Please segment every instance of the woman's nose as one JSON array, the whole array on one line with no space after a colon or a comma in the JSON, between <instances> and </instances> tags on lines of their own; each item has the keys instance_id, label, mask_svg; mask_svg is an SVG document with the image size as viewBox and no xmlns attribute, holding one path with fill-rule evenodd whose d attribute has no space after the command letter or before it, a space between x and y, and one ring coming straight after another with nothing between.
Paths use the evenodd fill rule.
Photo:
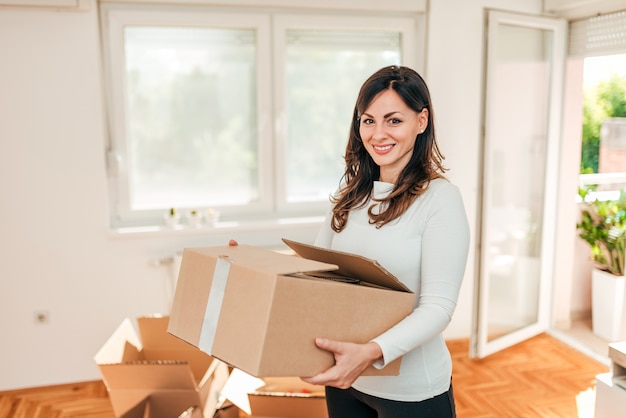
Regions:
<instances>
[{"instance_id":1,"label":"woman's nose","mask_svg":"<svg viewBox=\"0 0 626 418\"><path fill-rule=\"evenodd\" d=\"M385 126L382 124L377 124L375 127L373 134L373 138L376 139L383 139L387 136Z\"/></svg>"}]
</instances>

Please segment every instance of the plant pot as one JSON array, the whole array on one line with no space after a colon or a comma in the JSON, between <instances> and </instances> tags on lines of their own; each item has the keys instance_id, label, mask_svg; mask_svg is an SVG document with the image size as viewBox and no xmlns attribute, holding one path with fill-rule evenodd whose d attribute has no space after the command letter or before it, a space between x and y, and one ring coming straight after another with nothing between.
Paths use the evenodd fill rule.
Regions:
<instances>
[{"instance_id":1,"label":"plant pot","mask_svg":"<svg viewBox=\"0 0 626 418\"><path fill-rule=\"evenodd\" d=\"M599 269L592 269L592 325L594 334L609 342L619 341L626 339L626 306L625 302L626 292L626 277L614 275Z\"/></svg>"},{"instance_id":2,"label":"plant pot","mask_svg":"<svg viewBox=\"0 0 626 418\"><path fill-rule=\"evenodd\" d=\"M169 228L177 228L179 224L180 220L180 215L178 214L170 215L172 214L165 214L164 217L165 225Z\"/></svg>"},{"instance_id":3,"label":"plant pot","mask_svg":"<svg viewBox=\"0 0 626 418\"><path fill-rule=\"evenodd\" d=\"M195 228L199 228L202 226L202 222L203 218L201 214L199 212L195 211L190 211L187 215L188 226Z\"/></svg>"}]
</instances>

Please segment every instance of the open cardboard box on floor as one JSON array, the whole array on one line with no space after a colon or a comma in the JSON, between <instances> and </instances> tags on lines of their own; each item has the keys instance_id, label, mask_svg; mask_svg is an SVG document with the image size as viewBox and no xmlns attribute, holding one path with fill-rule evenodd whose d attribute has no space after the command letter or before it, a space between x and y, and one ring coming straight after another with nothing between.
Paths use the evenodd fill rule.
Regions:
<instances>
[{"instance_id":1,"label":"open cardboard box on floor","mask_svg":"<svg viewBox=\"0 0 626 418\"><path fill-rule=\"evenodd\" d=\"M315 336L358 343L367 342L400 321L413 310L414 295L403 284L372 260L349 254L284 240L301 258L246 245L220 247L188 248L184 250L168 329L170 333L190 343L217 358L256 377L310 376L330 368L334 361L332 354L317 348L314 343ZM379 370L371 367L363 374L398 375L401 358Z\"/></svg>"},{"instance_id":2,"label":"open cardboard box on floor","mask_svg":"<svg viewBox=\"0 0 626 418\"><path fill-rule=\"evenodd\" d=\"M116 417L131 418L173 418L181 416L212 418L217 407L219 391L228 378L229 372L227 365L168 333L167 328L169 318L165 316L137 317L139 336L129 318L124 320L95 356L95 361L99 368L109 396ZM186 411L194 411L192 416Z\"/></svg>"},{"instance_id":3,"label":"open cardboard box on floor","mask_svg":"<svg viewBox=\"0 0 626 418\"><path fill-rule=\"evenodd\" d=\"M234 369L223 388L222 395L250 417L255 418L328 418L325 399L324 387L309 384L296 377L279 377L259 379L248 374L238 369Z\"/></svg>"}]
</instances>

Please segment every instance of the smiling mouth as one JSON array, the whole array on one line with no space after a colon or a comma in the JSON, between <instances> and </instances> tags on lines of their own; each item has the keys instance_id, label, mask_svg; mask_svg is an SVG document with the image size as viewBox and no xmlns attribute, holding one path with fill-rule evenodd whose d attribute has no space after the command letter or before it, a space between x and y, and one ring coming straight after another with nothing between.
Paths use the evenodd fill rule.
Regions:
<instances>
[{"instance_id":1,"label":"smiling mouth","mask_svg":"<svg viewBox=\"0 0 626 418\"><path fill-rule=\"evenodd\" d=\"M377 146L373 146L374 149L379 152L385 152L391 149L394 145L392 143L391 145Z\"/></svg>"}]
</instances>

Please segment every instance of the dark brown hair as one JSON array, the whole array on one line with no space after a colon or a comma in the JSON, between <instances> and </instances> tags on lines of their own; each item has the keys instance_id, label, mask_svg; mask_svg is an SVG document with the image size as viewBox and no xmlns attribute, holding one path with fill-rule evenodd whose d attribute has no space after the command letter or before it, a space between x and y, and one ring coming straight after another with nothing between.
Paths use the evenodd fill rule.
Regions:
<instances>
[{"instance_id":1,"label":"dark brown hair","mask_svg":"<svg viewBox=\"0 0 626 418\"><path fill-rule=\"evenodd\" d=\"M411 159L401 173L391 193L386 197L377 201L381 208L376 214L373 210L374 204L368 209L370 224L374 224L379 228L401 216L415 200L426 191L431 180L437 178L442 178L445 170L442 162L444 158L437 145L435 135L433 110L427 85L421 76L411 68L400 66L390 66L381 69L369 77L361 87L355 106L348 141L344 158L346 166L342 179L342 186L338 194L330 199L334 205L331 226L334 231L339 232L346 227L350 210L363 207L371 195L374 181L379 180L380 168L369 155L361 140L359 128L361 115L378 95L385 90L393 89L411 109L420 113L424 108L428 109L428 123L424 132L418 135Z\"/></svg>"}]
</instances>

